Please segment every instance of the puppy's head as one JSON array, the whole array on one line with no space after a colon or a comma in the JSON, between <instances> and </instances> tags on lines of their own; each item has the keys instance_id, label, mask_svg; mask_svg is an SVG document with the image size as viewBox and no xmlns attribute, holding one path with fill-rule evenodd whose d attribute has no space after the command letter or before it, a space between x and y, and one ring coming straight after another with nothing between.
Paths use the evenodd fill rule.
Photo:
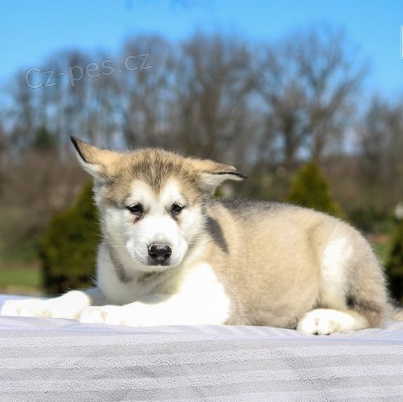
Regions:
<instances>
[{"instance_id":1,"label":"puppy's head","mask_svg":"<svg viewBox=\"0 0 403 402\"><path fill-rule=\"evenodd\" d=\"M105 237L111 246L128 254L138 269L146 272L162 270L179 265L186 257L189 249L198 241L204 225L203 200L214 192L217 186L226 180L242 180L247 178L233 166L221 164L208 160L200 160L187 158L159 149L146 149L123 153L98 148L72 137L79 161L86 171L94 177L94 192L96 203L101 212L101 221Z\"/></svg>"}]
</instances>

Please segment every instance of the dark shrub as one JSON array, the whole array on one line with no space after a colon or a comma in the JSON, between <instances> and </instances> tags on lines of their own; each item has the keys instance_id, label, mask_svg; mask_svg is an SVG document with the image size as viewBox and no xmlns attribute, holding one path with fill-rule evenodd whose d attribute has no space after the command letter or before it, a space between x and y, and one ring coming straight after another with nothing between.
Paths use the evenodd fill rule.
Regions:
<instances>
[{"instance_id":1,"label":"dark shrub","mask_svg":"<svg viewBox=\"0 0 403 402\"><path fill-rule=\"evenodd\" d=\"M401 221L399 225L395 231L392 239L392 243L390 252L388 260L386 266L386 274L388 279L390 292L393 298L403 303L403 221Z\"/></svg>"},{"instance_id":2,"label":"dark shrub","mask_svg":"<svg viewBox=\"0 0 403 402\"><path fill-rule=\"evenodd\" d=\"M324 212L337 217L344 218L346 217L339 205L332 198L329 186L325 178L321 172L318 164L314 161L310 161L301 167L301 168L296 174L293 179L290 193L286 196L285 200L290 203Z\"/></svg>"},{"instance_id":3,"label":"dark shrub","mask_svg":"<svg viewBox=\"0 0 403 402\"><path fill-rule=\"evenodd\" d=\"M100 239L100 232L97 213L92 196L92 186L89 182L83 189L74 205L55 214L41 240L39 253L42 264L44 289L49 294L57 294L62 293L72 288L81 288L89 286L95 270L96 258L96 249Z\"/></svg>"}]
</instances>

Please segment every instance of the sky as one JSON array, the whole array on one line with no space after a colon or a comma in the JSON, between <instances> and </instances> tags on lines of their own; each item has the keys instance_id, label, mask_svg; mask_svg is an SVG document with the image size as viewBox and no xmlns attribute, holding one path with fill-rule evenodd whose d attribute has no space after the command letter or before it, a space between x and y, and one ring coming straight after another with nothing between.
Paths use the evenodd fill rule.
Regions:
<instances>
[{"instance_id":1,"label":"sky","mask_svg":"<svg viewBox=\"0 0 403 402\"><path fill-rule=\"evenodd\" d=\"M74 48L85 50L103 50L114 55L127 37L143 33L156 33L175 41L186 38L196 30L200 31L234 33L253 41L280 39L291 32L309 27L313 24L325 23L345 30L348 42L357 47L357 56L368 68L367 89L391 97L403 96L403 62L402 53L403 0L203 0L39 0L0 0L0 85L15 77L16 70L40 67L46 58L56 51Z\"/></svg>"}]
</instances>

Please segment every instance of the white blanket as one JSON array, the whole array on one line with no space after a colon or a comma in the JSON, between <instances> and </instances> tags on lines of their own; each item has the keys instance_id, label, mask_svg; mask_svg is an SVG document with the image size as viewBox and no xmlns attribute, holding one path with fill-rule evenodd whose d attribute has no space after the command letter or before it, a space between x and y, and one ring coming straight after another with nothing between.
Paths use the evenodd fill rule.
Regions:
<instances>
[{"instance_id":1,"label":"white blanket","mask_svg":"<svg viewBox=\"0 0 403 402\"><path fill-rule=\"evenodd\" d=\"M403 322L389 322L384 329L369 329L347 334L334 334L330 336L307 336L292 330L264 327L228 326L170 326L147 328L132 328L102 325L85 325L72 320L16 317L0 317L0 401L50 401L114 401L271 401L403 401ZM0 297L0 304L9 296Z\"/></svg>"}]
</instances>

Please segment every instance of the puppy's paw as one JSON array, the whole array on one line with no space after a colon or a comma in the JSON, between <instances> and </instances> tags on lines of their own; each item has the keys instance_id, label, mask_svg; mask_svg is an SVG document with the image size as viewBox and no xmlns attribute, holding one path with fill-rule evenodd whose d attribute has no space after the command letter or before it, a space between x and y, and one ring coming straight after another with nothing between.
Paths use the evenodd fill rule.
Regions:
<instances>
[{"instance_id":1,"label":"puppy's paw","mask_svg":"<svg viewBox=\"0 0 403 402\"><path fill-rule=\"evenodd\" d=\"M352 311L341 311L330 309L315 309L305 314L299 322L296 330L309 334L320 335L328 335L337 332L345 332L362 329L368 327L368 323L365 317L362 316L356 312Z\"/></svg>"},{"instance_id":2,"label":"puppy's paw","mask_svg":"<svg viewBox=\"0 0 403 402\"><path fill-rule=\"evenodd\" d=\"M26 300L9 300L5 301L2 307L0 315L5 316L14 316L37 317L51 317L51 312L47 303L47 301L35 299L28 299Z\"/></svg>"},{"instance_id":3,"label":"puppy's paw","mask_svg":"<svg viewBox=\"0 0 403 402\"><path fill-rule=\"evenodd\" d=\"M64 295L56 298L44 300L36 299L14 300L8 300L3 304L0 315L7 316L42 317L51 317L58 318L77 319L82 309L89 304L89 299L83 292L77 291L72 291Z\"/></svg>"},{"instance_id":4,"label":"puppy's paw","mask_svg":"<svg viewBox=\"0 0 403 402\"><path fill-rule=\"evenodd\" d=\"M309 312L305 314L298 324L297 329L302 332L307 334L322 335L328 335L336 331L337 325L331 314L327 312L331 310L318 309Z\"/></svg>"},{"instance_id":5,"label":"puppy's paw","mask_svg":"<svg viewBox=\"0 0 403 402\"><path fill-rule=\"evenodd\" d=\"M79 321L83 323L103 323L113 325L127 325L126 321L126 317L124 312L124 308L120 306L94 306L92 307L88 307L82 310L81 315L80 313Z\"/></svg>"}]
</instances>

